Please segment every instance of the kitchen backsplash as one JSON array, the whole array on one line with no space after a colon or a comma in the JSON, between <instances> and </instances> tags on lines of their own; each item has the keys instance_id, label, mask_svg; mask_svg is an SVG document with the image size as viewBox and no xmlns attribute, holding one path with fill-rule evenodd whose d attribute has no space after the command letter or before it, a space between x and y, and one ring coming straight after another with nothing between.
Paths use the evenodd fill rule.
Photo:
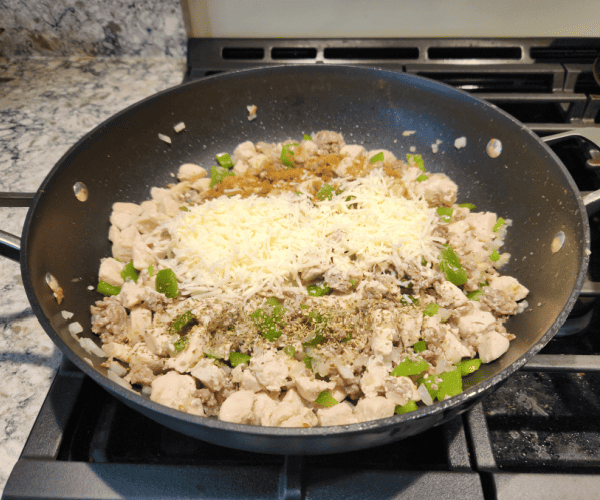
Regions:
<instances>
[{"instance_id":1,"label":"kitchen backsplash","mask_svg":"<svg viewBox=\"0 0 600 500\"><path fill-rule=\"evenodd\" d=\"M186 36L181 8L179 0L87 0L0 0L0 57L79 56L117 56L164 57L185 58Z\"/></svg>"}]
</instances>

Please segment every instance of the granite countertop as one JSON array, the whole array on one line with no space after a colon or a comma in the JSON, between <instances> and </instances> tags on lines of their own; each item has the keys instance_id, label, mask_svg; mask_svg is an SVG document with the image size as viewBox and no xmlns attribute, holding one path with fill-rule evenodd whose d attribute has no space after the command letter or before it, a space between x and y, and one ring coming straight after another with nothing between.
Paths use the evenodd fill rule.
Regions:
<instances>
[{"instance_id":1,"label":"granite countertop","mask_svg":"<svg viewBox=\"0 0 600 500\"><path fill-rule=\"evenodd\" d=\"M34 192L57 161L81 136L120 110L154 93L181 83L185 69L185 60L177 58L104 58L93 57L47 58L0 59L0 192ZM0 496L10 473L19 456L63 356L37 322L24 291L18 263L0 258L0 380ZM0 229L20 236L27 210L23 208L0 208Z\"/></svg>"}]
</instances>

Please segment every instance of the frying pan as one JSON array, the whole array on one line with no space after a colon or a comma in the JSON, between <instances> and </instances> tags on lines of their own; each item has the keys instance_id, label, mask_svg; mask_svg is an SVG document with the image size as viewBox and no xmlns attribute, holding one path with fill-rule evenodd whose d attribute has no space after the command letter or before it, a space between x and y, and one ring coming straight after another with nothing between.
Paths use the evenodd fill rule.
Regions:
<instances>
[{"instance_id":1,"label":"frying pan","mask_svg":"<svg viewBox=\"0 0 600 500\"><path fill-rule=\"evenodd\" d=\"M75 365L124 403L164 425L194 437L225 446L265 453L318 454L355 450L399 440L446 421L471 408L527 362L554 336L573 306L582 285L588 264L589 230L585 208L574 182L557 156L526 127L502 111L467 94L437 82L400 73L367 68L316 65L300 67L282 66L228 73L172 88L129 107L85 135L54 167L36 193L26 219L21 240L20 258L24 287L35 314L48 335ZM100 342L90 331L90 305L102 297L87 287L96 287L100 259L112 253L107 237L112 203L119 201L139 203L150 197L150 187L170 184L180 164L190 162L209 168L217 155L246 140L276 142L326 129L341 132L349 143L391 150L401 159L413 145L422 156L429 171L445 173L459 185L459 202L471 202L481 211L491 211L513 221L503 250L513 256L501 272L513 276L530 289L528 311L511 318L505 327L516 336L507 353L464 380L465 391L458 396L411 413L359 424L307 429L270 428L228 423L187 414L161 405L108 379L101 359L84 351L67 331L68 322L77 321L86 329L81 335ZM64 291L64 301L59 306L44 278L51 272ZM490 158L485 149L490 139L499 139L504 146L499 158ZM89 193L87 201L79 201L74 194L74 184L84 183ZM560 231L566 236L562 250L552 253L551 243ZM258 106L258 119L249 122L246 105ZM187 128L178 135L173 126L182 120ZM453 142L466 136L466 147L457 149ZM157 138L159 133L171 136L171 146ZM65 321L60 311L74 312L73 320ZM435 155L430 145L442 140ZM401 132L416 131L408 137Z\"/></svg>"}]
</instances>

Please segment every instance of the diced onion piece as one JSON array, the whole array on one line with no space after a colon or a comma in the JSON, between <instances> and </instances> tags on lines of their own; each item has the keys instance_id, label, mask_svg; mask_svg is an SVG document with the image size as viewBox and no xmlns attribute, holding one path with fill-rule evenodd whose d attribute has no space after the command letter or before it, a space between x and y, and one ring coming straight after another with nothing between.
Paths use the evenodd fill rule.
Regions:
<instances>
[{"instance_id":1,"label":"diced onion piece","mask_svg":"<svg viewBox=\"0 0 600 500\"><path fill-rule=\"evenodd\" d=\"M121 365L121 364L116 361L113 360L108 362L108 370L109 370L113 372L118 376L120 377L124 377L127 373L127 369Z\"/></svg>"},{"instance_id":2,"label":"diced onion piece","mask_svg":"<svg viewBox=\"0 0 600 500\"><path fill-rule=\"evenodd\" d=\"M74 314L74 313L64 310L61 312L62 317L67 320L72 318Z\"/></svg>"},{"instance_id":3,"label":"diced onion piece","mask_svg":"<svg viewBox=\"0 0 600 500\"><path fill-rule=\"evenodd\" d=\"M433 404L433 401L425 385L424 384L420 384L417 390L421 396L422 400L425 404L429 406Z\"/></svg>"},{"instance_id":4,"label":"diced onion piece","mask_svg":"<svg viewBox=\"0 0 600 500\"><path fill-rule=\"evenodd\" d=\"M184 122L179 122L173 127L175 132L178 133L179 133L185 129L186 128Z\"/></svg>"},{"instance_id":5,"label":"diced onion piece","mask_svg":"<svg viewBox=\"0 0 600 500\"><path fill-rule=\"evenodd\" d=\"M127 389L131 389L131 385L120 377L115 373L112 371L108 370L107 373L107 377L114 382L123 387Z\"/></svg>"},{"instance_id":6,"label":"diced onion piece","mask_svg":"<svg viewBox=\"0 0 600 500\"><path fill-rule=\"evenodd\" d=\"M159 133L158 134L159 139L169 144L172 144L171 138L169 136Z\"/></svg>"},{"instance_id":7,"label":"diced onion piece","mask_svg":"<svg viewBox=\"0 0 600 500\"><path fill-rule=\"evenodd\" d=\"M454 145L456 149L460 149L466 147L467 141L466 137L462 136L462 137L457 138L454 143Z\"/></svg>"},{"instance_id":8,"label":"diced onion piece","mask_svg":"<svg viewBox=\"0 0 600 500\"><path fill-rule=\"evenodd\" d=\"M68 325L68 330L71 335L75 335L84 331L80 323L76 322L72 323Z\"/></svg>"},{"instance_id":9,"label":"diced onion piece","mask_svg":"<svg viewBox=\"0 0 600 500\"><path fill-rule=\"evenodd\" d=\"M248 104L247 109L249 113L248 117L248 121L251 121L257 118L257 106L255 105L249 105Z\"/></svg>"},{"instance_id":10,"label":"diced onion piece","mask_svg":"<svg viewBox=\"0 0 600 500\"><path fill-rule=\"evenodd\" d=\"M87 352L91 354L94 354L99 357L103 358L107 357L106 353L95 344L91 339L87 338L79 338L79 342L82 348Z\"/></svg>"}]
</instances>

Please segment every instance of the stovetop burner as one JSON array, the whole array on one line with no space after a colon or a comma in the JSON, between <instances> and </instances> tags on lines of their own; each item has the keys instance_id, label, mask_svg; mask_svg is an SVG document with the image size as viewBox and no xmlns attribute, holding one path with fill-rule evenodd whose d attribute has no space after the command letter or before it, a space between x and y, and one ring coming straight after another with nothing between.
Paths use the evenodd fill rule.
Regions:
<instances>
[{"instance_id":1,"label":"stovetop burner","mask_svg":"<svg viewBox=\"0 0 600 500\"><path fill-rule=\"evenodd\" d=\"M359 452L303 457L258 454L219 447L174 432L129 409L65 360L52 386L20 458L4 489L4 498L245 498L309 499L314 498L459 498L463 499L566 498L594 498L600 490L600 372L600 289L592 282L600 280L600 225L599 218L591 217L592 255L588 282L569 320L558 336L505 384L463 416L400 442ZM275 64L355 64L385 68L433 78L474 93L517 117L540 136L581 128L600 130L600 88L592 76L592 64L600 53L600 39L437 40L433 39L324 40L288 39L190 39L188 45L187 81L225 71ZM583 192L600 189L600 152L579 139L568 139L552 147Z\"/></svg>"}]
</instances>

